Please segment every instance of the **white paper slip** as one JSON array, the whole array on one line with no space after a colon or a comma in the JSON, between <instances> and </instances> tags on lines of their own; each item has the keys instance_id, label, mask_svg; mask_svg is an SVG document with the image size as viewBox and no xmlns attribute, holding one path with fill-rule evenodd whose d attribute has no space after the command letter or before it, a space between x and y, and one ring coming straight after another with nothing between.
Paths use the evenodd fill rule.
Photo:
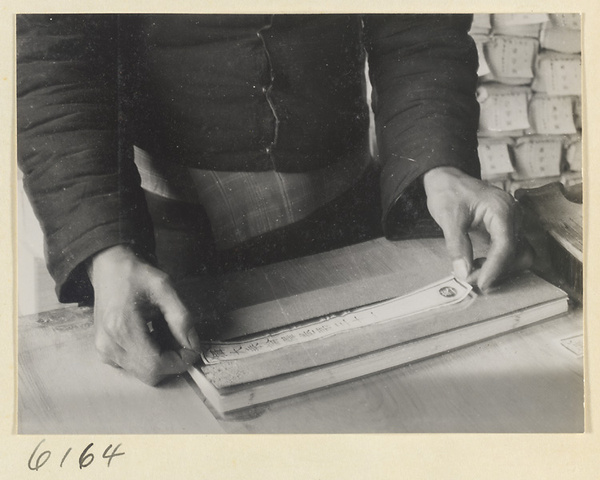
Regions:
<instances>
[{"instance_id":1,"label":"white paper slip","mask_svg":"<svg viewBox=\"0 0 600 480\"><path fill-rule=\"evenodd\" d=\"M492 27L491 22L491 14L474 14L470 32L469 32L472 36L478 34L488 34Z\"/></svg>"},{"instance_id":2,"label":"white paper slip","mask_svg":"<svg viewBox=\"0 0 600 480\"><path fill-rule=\"evenodd\" d=\"M584 356L584 339L582 334L578 335L572 337L561 340L560 344L570 351L577 356Z\"/></svg>"},{"instance_id":3,"label":"white paper slip","mask_svg":"<svg viewBox=\"0 0 600 480\"><path fill-rule=\"evenodd\" d=\"M484 44L489 41L489 37L482 35L472 35L476 45L478 55L479 65L477 73L479 77L481 77L489 74L491 71L487 63L484 50Z\"/></svg>"},{"instance_id":4,"label":"white paper slip","mask_svg":"<svg viewBox=\"0 0 600 480\"><path fill-rule=\"evenodd\" d=\"M229 360L244 358L313 340L330 336L340 332L375 324L398 319L444 306L457 303L465 299L473 289L470 285L453 277L449 277L409 294L374 304L339 313L328 315L312 321L272 332L257 335L238 341L214 342L202 344L201 357L205 364L213 364Z\"/></svg>"}]
</instances>

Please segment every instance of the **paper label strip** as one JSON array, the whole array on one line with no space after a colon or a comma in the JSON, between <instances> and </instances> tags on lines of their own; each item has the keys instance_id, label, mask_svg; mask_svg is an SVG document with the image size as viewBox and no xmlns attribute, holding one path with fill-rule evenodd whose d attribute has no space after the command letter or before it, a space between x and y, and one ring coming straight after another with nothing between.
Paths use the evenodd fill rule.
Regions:
<instances>
[{"instance_id":1,"label":"paper label strip","mask_svg":"<svg viewBox=\"0 0 600 480\"><path fill-rule=\"evenodd\" d=\"M269 333L253 336L240 341L212 342L202 344L201 356L205 364L215 364L223 361L240 359L272 351L292 345L330 336L345 331L387 321L396 320L415 314L420 313L436 308L457 303L465 299L473 288L468 284L453 277L449 277L409 294L384 301L375 304L325 316L310 322Z\"/></svg>"}]
</instances>

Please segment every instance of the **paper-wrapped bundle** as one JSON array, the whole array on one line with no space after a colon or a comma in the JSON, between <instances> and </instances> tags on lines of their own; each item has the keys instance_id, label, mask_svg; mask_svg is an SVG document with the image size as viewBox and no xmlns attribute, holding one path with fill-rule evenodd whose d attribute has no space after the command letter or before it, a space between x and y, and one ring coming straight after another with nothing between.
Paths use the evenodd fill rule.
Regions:
<instances>
[{"instance_id":1,"label":"paper-wrapped bundle","mask_svg":"<svg viewBox=\"0 0 600 480\"><path fill-rule=\"evenodd\" d=\"M481 107L479 129L479 135L487 137L494 136L521 136L525 130L530 128L528 113L528 101L531 95L531 89L527 87L514 87L497 84L484 84L477 89L477 97Z\"/></svg>"},{"instance_id":2,"label":"paper-wrapped bundle","mask_svg":"<svg viewBox=\"0 0 600 480\"><path fill-rule=\"evenodd\" d=\"M546 93L550 95L581 95L581 59L580 55L545 51L537 56L534 80L532 84L532 89L537 92Z\"/></svg>"}]
</instances>

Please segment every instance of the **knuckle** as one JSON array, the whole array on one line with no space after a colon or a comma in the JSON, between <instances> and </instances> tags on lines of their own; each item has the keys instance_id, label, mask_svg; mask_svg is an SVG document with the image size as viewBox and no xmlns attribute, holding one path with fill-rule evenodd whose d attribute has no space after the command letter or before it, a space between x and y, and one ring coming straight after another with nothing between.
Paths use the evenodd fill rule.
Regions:
<instances>
[{"instance_id":1,"label":"knuckle","mask_svg":"<svg viewBox=\"0 0 600 480\"><path fill-rule=\"evenodd\" d=\"M149 280L149 284L152 289L156 291L164 291L170 287L170 277L166 273L159 271L154 271L151 276Z\"/></svg>"},{"instance_id":2,"label":"knuckle","mask_svg":"<svg viewBox=\"0 0 600 480\"><path fill-rule=\"evenodd\" d=\"M513 216L515 208L515 203L511 196L507 194L505 196L504 193L506 192L499 192L504 195L494 195L489 199L489 203L491 210L497 214L507 218Z\"/></svg>"}]
</instances>

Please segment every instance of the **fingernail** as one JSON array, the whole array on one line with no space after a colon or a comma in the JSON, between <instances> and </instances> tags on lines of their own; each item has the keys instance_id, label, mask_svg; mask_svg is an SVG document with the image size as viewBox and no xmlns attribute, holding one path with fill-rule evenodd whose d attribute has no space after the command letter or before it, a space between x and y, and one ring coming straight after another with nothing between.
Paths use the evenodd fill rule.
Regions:
<instances>
[{"instance_id":1,"label":"fingernail","mask_svg":"<svg viewBox=\"0 0 600 480\"><path fill-rule=\"evenodd\" d=\"M188 342L190 346L191 349L197 352L201 352L201 343L195 328L191 328L193 329L190 329L187 336Z\"/></svg>"},{"instance_id":2,"label":"fingernail","mask_svg":"<svg viewBox=\"0 0 600 480\"><path fill-rule=\"evenodd\" d=\"M462 259L458 259L453 261L453 273L457 278L462 280L466 280L470 272L469 271L466 260Z\"/></svg>"}]
</instances>

